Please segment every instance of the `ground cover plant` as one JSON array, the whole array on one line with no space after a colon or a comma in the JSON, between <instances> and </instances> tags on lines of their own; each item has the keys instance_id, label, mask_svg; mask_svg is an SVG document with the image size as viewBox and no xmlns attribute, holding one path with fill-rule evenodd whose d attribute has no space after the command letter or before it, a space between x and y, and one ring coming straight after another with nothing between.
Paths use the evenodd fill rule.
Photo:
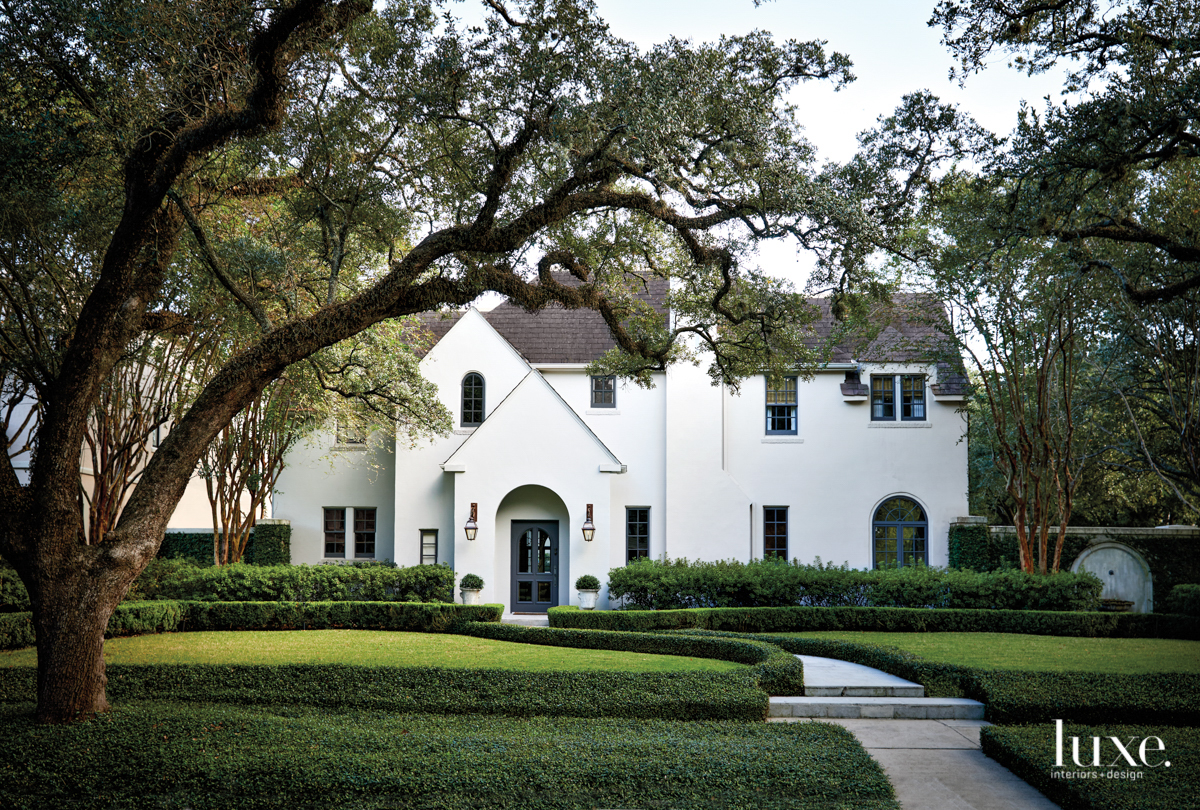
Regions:
<instances>
[{"instance_id":1,"label":"ground cover plant","mask_svg":"<svg viewBox=\"0 0 1200 810\"><path fill-rule=\"evenodd\" d=\"M1051 723L1027 726L995 726L982 729L981 744L984 752L1043 793L1065 810L1180 810L1200 807L1195 787L1200 783L1200 728L1191 727L1110 725L1086 726L1066 724L1063 731L1065 747L1062 768L1056 767L1056 729ZM1086 763L1093 762L1092 737L1102 738L1101 766L1077 766L1072 759L1071 737L1080 738L1080 760ZM1145 737L1158 737L1165 748L1160 754L1152 741L1148 747L1149 761L1157 767L1142 766L1138 746ZM1117 737L1128 747L1137 766L1131 766L1110 743L1109 737ZM1054 771L1075 773L1075 778L1054 777ZM1080 772L1097 775L1078 778Z\"/></svg>"},{"instance_id":2,"label":"ground cover plant","mask_svg":"<svg viewBox=\"0 0 1200 810\"><path fill-rule=\"evenodd\" d=\"M352 630L265 631L261 632L209 631L147 635L111 639L105 642L105 664L155 665L160 664L351 664L364 666L431 667L522 670L531 672L550 671L728 672L748 669L744 664L706 658L598 649L577 649L526 644L460 635ZM0 667L36 666L36 648L0 652Z\"/></svg>"},{"instance_id":3,"label":"ground cover plant","mask_svg":"<svg viewBox=\"0 0 1200 810\"><path fill-rule=\"evenodd\" d=\"M790 808L801 810L898 809L883 773L848 732L834 725L557 719L518 719L474 716L438 717L370 712L332 714L304 708L261 708L128 702L107 717L61 728L35 725L30 704L0 707L0 807L88 810L136 806L254 810L341 807L372 808L519 808L530 810L587 807Z\"/></svg>"},{"instance_id":4,"label":"ground cover plant","mask_svg":"<svg viewBox=\"0 0 1200 810\"><path fill-rule=\"evenodd\" d=\"M609 571L609 599L620 599L624 608L664 610L694 608L803 606L822 607L855 606L986 609L1049 610L1095 610L1099 605L1101 582L1088 573L1059 573L1046 577L1014 570L979 573L922 566L861 571L827 564L806 565L774 559L753 560L747 563L734 560L712 562L681 559L663 561L645 558Z\"/></svg>"},{"instance_id":5,"label":"ground cover plant","mask_svg":"<svg viewBox=\"0 0 1200 810\"><path fill-rule=\"evenodd\" d=\"M981 668L1040 671L1082 671L1106 673L1200 672L1200 641L1164 639L1091 638L1030 635L1007 633L901 633L826 631L795 633L772 633L771 636L835 639L861 643L893 646L919 655L927 660Z\"/></svg>"}]
</instances>

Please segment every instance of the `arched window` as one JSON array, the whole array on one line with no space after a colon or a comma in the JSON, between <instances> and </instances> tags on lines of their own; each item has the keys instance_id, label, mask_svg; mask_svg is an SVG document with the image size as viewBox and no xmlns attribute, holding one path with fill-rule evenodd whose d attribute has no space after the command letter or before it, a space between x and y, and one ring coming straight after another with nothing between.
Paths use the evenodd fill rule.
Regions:
<instances>
[{"instance_id":1,"label":"arched window","mask_svg":"<svg viewBox=\"0 0 1200 810\"><path fill-rule=\"evenodd\" d=\"M893 568L928 563L927 528L927 519L922 507L908 498L896 497L885 501L876 511L873 522L874 568Z\"/></svg>"},{"instance_id":2,"label":"arched window","mask_svg":"<svg viewBox=\"0 0 1200 810\"><path fill-rule=\"evenodd\" d=\"M461 426L478 426L484 419L484 395L485 391L484 380L480 374L473 372L464 376L462 384L462 411Z\"/></svg>"}]
</instances>

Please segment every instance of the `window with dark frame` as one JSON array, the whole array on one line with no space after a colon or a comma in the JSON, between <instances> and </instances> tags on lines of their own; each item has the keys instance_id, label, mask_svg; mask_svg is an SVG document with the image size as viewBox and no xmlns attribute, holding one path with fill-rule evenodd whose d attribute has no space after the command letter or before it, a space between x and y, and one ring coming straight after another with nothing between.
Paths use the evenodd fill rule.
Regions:
<instances>
[{"instance_id":1,"label":"window with dark frame","mask_svg":"<svg viewBox=\"0 0 1200 810\"><path fill-rule=\"evenodd\" d=\"M928 563L927 531L928 527L926 515L920 505L908 498L896 497L888 500L879 506L873 518L873 563L875 568L889 568L908 567Z\"/></svg>"},{"instance_id":2,"label":"window with dark frame","mask_svg":"<svg viewBox=\"0 0 1200 810\"><path fill-rule=\"evenodd\" d=\"M462 412L461 425L467 427L480 425L484 419L484 404L485 388L483 376L473 371L464 377L462 383Z\"/></svg>"},{"instance_id":3,"label":"window with dark frame","mask_svg":"<svg viewBox=\"0 0 1200 810\"><path fill-rule=\"evenodd\" d=\"M923 421L925 417L925 388L923 375L902 375L900 379L901 383L901 420Z\"/></svg>"},{"instance_id":4,"label":"window with dark frame","mask_svg":"<svg viewBox=\"0 0 1200 810\"><path fill-rule=\"evenodd\" d=\"M354 508L355 557L368 558L373 558L375 554L376 524L376 508Z\"/></svg>"},{"instance_id":5,"label":"window with dark frame","mask_svg":"<svg viewBox=\"0 0 1200 810\"><path fill-rule=\"evenodd\" d=\"M786 376L773 380L768 376L766 382L766 434L771 435L796 435L798 431L797 408L797 376Z\"/></svg>"},{"instance_id":6,"label":"window with dark frame","mask_svg":"<svg viewBox=\"0 0 1200 810\"><path fill-rule=\"evenodd\" d=\"M338 445L358 445L365 444L366 440L365 436L359 428L349 423L338 420L336 427L336 433L335 440Z\"/></svg>"},{"instance_id":7,"label":"window with dark frame","mask_svg":"<svg viewBox=\"0 0 1200 810\"><path fill-rule=\"evenodd\" d=\"M649 543L649 508L633 507L627 507L626 533L627 551L627 562L642 558L650 557Z\"/></svg>"},{"instance_id":8,"label":"window with dark frame","mask_svg":"<svg viewBox=\"0 0 1200 810\"><path fill-rule=\"evenodd\" d=\"M771 558L788 559L788 507L764 507L764 558Z\"/></svg>"},{"instance_id":9,"label":"window with dark frame","mask_svg":"<svg viewBox=\"0 0 1200 810\"><path fill-rule=\"evenodd\" d=\"M345 558L346 527L345 508L324 508L324 517L325 558Z\"/></svg>"},{"instance_id":10,"label":"window with dark frame","mask_svg":"<svg viewBox=\"0 0 1200 810\"><path fill-rule=\"evenodd\" d=\"M436 529L422 529L420 532L420 564L425 565L432 565L437 563L437 541L438 533Z\"/></svg>"},{"instance_id":11,"label":"window with dark frame","mask_svg":"<svg viewBox=\"0 0 1200 810\"><path fill-rule=\"evenodd\" d=\"M615 408L615 375L596 375L591 377L591 408Z\"/></svg>"},{"instance_id":12,"label":"window with dark frame","mask_svg":"<svg viewBox=\"0 0 1200 810\"><path fill-rule=\"evenodd\" d=\"M892 375L885 376L871 376L871 417L872 421L895 420L894 379Z\"/></svg>"}]
</instances>

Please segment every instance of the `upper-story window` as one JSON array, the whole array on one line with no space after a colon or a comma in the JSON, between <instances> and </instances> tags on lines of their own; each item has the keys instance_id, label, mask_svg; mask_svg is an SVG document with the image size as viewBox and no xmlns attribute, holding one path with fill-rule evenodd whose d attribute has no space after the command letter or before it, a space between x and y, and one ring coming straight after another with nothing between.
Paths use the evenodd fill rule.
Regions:
<instances>
[{"instance_id":1,"label":"upper-story window","mask_svg":"<svg viewBox=\"0 0 1200 810\"><path fill-rule=\"evenodd\" d=\"M797 376L785 376L773 380L768 376L766 382L766 433L770 435L789 434L794 435L798 433L797 404Z\"/></svg>"},{"instance_id":2,"label":"upper-story window","mask_svg":"<svg viewBox=\"0 0 1200 810\"><path fill-rule=\"evenodd\" d=\"M591 408L615 408L615 375L596 375L591 377L590 396Z\"/></svg>"},{"instance_id":3,"label":"upper-story window","mask_svg":"<svg viewBox=\"0 0 1200 810\"><path fill-rule=\"evenodd\" d=\"M924 375L873 375L871 379L871 417L873 421L896 420L898 412L902 421L924 421L926 410L925 382ZM899 390L899 408L897 408L897 390Z\"/></svg>"},{"instance_id":4,"label":"upper-story window","mask_svg":"<svg viewBox=\"0 0 1200 810\"><path fill-rule=\"evenodd\" d=\"M338 445L362 445L366 443L366 437L361 428L354 424L338 420L336 426L335 440Z\"/></svg>"},{"instance_id":5,"label":"upper-story window","mask_svg":"<svg viewBox=\"0 0 1200 810\"><path fill-rule=\"evenodd\" d=\"M462 383L462 411L461 426L479 426L484 419L484 406L485 386L483 376L473 371L464 377Z\"/></svg>"}]
</instances>

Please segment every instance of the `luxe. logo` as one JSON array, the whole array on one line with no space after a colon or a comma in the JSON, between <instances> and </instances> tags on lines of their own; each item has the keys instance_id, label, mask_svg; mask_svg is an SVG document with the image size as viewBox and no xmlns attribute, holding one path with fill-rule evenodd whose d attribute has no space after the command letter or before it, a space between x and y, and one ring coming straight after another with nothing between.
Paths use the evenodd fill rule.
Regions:
<instances>
[{"instance_id":1,"label":"luxe. logo","mask_svg":"<svg viewBox=\"0 0 1200 810\"><path fill-rule=\"evenodd\" d=\"M1152 761L1149 757L1156 753L1165 751L1165 746L1160 738L1153 736L1142 738L1135 736L1124 739L1117 737L1091 737L1091 761L1081 761L1080 737L1069 737L1073 764L1080 767L1106 767L1111 768L1119 766L1146 767L1170 767L1170 760ZM1056 719L1056 750L1055 767L1064 767L1064 725L1062 719ZM1105 764L1110 753L1114 758Z\"/></svg>"}]
</instances>

